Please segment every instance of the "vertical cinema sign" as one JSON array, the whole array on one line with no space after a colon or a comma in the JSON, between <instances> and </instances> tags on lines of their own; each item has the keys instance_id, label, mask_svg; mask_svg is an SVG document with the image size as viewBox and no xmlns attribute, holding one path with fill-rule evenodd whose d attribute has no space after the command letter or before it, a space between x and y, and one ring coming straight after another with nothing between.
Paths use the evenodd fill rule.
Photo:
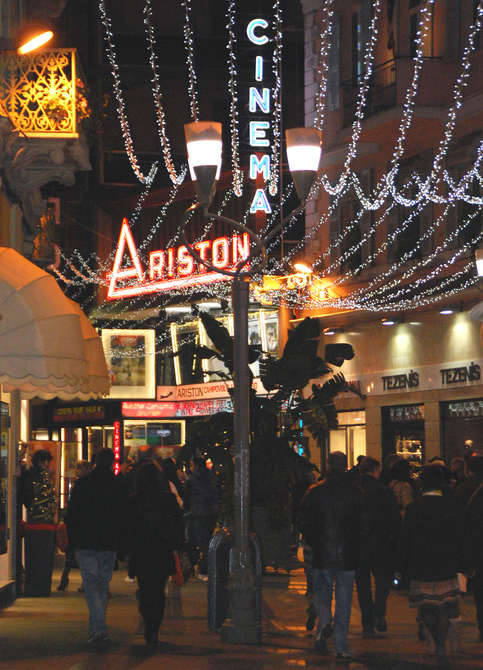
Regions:
<instances>
[{"instance_id":1,"label":"vertical cinema sign","mask_svg":"<svg viewBox=\"0 0 483 670\"><path fill-rule=\"evenodd\" d=\"M250 148L249 177L254 181L261 174L266 184L270 177L270 154L265 152L270 145L270 141L267 135L270 129L270 120L255 120L249 119L249 140ZM255 55L254 74L256 85L249 87L249 93L248 106L250 115L269 114L271 102L271 89L263 86L264 78L264 60L262 55ZM246 33L250 42L257 46L262 47L268 43L269 39L265 33L269 23L264 18L255 18L248 23ZM272 213L265 189L257 187L250 208L250 213L255 214L259 212Z\"/></svg>"}]
</instances>

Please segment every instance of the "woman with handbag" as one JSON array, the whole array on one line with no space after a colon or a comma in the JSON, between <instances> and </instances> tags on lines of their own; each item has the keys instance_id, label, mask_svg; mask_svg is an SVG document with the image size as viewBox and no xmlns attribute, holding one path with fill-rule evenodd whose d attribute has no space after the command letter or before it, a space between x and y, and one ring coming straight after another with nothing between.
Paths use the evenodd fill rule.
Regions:
<instances>
[{"instance_id":1,"label":"woman with handbag","mask_svg":"<svg viewBox=\"0 0 483 670\"><path fill-rule=\"evenodd\" d=\"M164 612L166 582L169 576L176 573L176 567L173 552L182 547L184 540L184 530L181 511L175 497L170 491L167 480L157 463L148 462L139 469L136 481L136 490L130 505L130 550L134 572L137 578L139 588L138 593L139 610L144 622L144 635L147 645L154 646L158 643L158 635Z\"/></svg>"}]
</instances>

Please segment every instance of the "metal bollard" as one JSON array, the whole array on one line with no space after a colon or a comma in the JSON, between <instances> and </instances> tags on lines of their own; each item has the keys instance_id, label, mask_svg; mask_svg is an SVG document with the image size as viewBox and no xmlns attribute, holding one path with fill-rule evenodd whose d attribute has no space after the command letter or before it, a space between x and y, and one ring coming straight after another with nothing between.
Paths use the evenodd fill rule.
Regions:
<instances>
[{"instance_id":1,"label":"metal bollard","mask_svg":"<svg viewBox=\"0 0 483 670\"><path fill-rule=\"evenodd\" d=\"M232 540L230 531L227 529L220 529L214 534L209 543L208 558L208 626L210 630L215 631L219 630L228 615L229 601L228 581L229 577L229 568Z\"/></svg>"},{"instance_id":2,"label":"metal bollard","mask_svg":"<svg viewBox=\"0 0 483 670\"><path fill-rule=\"evenodd\" d=\"M229 579L231 568L232 535L229 529L221 529L216 532L211 539L209 546L208 557L208 628L213 631L219 631L225 620L230 617L230 602ZM260 634L262 625L262 568L261 549L259 540L253 532L250 537L254 570L256 594L256 619Z\"/></svg>"}]
</instances>

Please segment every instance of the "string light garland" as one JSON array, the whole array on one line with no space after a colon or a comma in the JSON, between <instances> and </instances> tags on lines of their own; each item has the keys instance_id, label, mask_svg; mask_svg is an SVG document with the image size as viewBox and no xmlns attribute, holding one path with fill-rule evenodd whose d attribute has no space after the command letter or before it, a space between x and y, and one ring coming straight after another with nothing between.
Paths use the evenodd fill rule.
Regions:
<instances>
[{"instance_id":1,"label":"string light garland","mask_svg":"<svg viewBox=\"0 0 483 670\"><path fill-rule=\"evenodd\" d=\"M280 174L281 129L281 73L282 51L282 13L280 0L275 0L273 7L273 15L272 26L273 36L272 71L275 82L272 91L273 120L271 125L272 131L272 149L271 154L269 183L268 187L269 193L272 197L278 193L278 189Z\"/></svg>"},{"instance_id":2,"label":"string light garland","mask_svg":"<svg viewBox=\"0 0 483 670\"><path fill-rule=\"evenodd\" d=\"M227 21L228 41L227 46L228 54L228 86L230 94L230 128L232 160L232 178L233 190L236 196L240 198L243 193L243 172L240 167L239 146L239 115L238 110L239 104L237 71L235 23L236 19L236 0L228 0L227 17Z\"/></svg>"},{"instance_id":3,"label":"string light garland","mask_svg":"<svg viewBox=\"0 0 483 670\"><path fill-rule=\"evenodd\" d=\"M193 34L191 26L191 0L181 0L181 5L185 11L185 16L183 33L188 72L188 93L190 110L192 121L199 121L199 106L197 86L197 78L194 63L194 45Z\"/></svg>"},{"instance_id":4,"label":"string light garland","mask_svg":"<svg viewBox=\"0 0 483 670\"><path fill-rule=\"evenodd\" d=\"M141 183L146 184L150 183L150 179L153 175L153 167L147 176L142 173L134 150L134 146L128 121L122 91L121 82L114 43L114 39L111 21L107 14L104 0L99 0L100 18L104 28L104 38L107 56L110 64L113 78L113 86L114 92L117 102L117 111L124 143L131 166L136 176Z\"/></svg>"},{"instance_id":5,"label":"string light garland","mask_svg":"<svg viewBox=\"0 0 483 670\"><path fill-rule=\"evenodd\" d=\"M159 72L159 63L155 48L155 35L152 23L152 9L151 0L145 0L145 4L143 12L146 38L148 46L149 60L153 74L152 83L152 91L156 114L157 127L164 158L165 165L171 180L174 183L181 183L184 178L185 171L177 175L172 158L170 142L167 136L166 122L166 118L162 102L162 96Z\"/></svg>"},{"instance_id":6,"label":"string light garland","mask_svg":"<svg viewBox=\"0 0 483 670\"><path fill-rule=\"evenodd\" d=\"M319 37L320 42L319 49L317 71L317 80L319 83L315 97L315 108L314 127L322 131L324 126L326 104L327 92L327 79L329 63L329 53L334 26L334 0L325 0L322 9L321 22L324 27Z\"/></svg>"}]
</instances>

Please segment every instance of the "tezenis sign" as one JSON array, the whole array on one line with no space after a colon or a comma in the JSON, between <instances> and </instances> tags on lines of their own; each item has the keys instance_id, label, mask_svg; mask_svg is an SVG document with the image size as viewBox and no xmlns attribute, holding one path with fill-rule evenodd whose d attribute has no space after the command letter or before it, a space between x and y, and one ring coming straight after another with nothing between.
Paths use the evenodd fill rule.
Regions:
<instances>
[{"instance_id":1,"label":"tezenis sign","mask_svg":"<svg viewBox=\"0 0 483 670\"><path fill-rule=\"evenodd\" d=\"M173 290L195 285L229 280L230 277L216 272L208 271L205 265L196 262L185 245L150 252L147 271L143 267L127 219L123 218L122 224L112 270L107 276L109 282L108 299L117 299L168 290ZM205 240L194 243L193 246L201 258L217 268L232 270L240 261L250 257L250 239L248 233L228 237L224 236L211 240ZM126 255L130 258L131 264L122 263Z\"/></svg>"}]
</instances>

